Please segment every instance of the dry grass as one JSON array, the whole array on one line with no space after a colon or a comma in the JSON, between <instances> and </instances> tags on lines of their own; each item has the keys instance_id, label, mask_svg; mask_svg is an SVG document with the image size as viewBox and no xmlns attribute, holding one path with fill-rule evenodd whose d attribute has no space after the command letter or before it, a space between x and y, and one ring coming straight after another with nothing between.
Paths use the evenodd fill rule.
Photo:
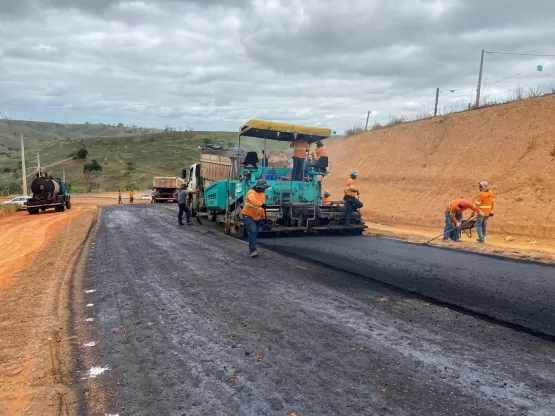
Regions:
<instances>
[{"instance_id":1,"label":"dry grass","mask_svg":"<svg viewBox=\"0 0 555 416\"><path fill-rule=\"evenodd\" d=\"M345 135L346 137L350 137L355 135L360 134L365 132L365 129L361 126L350 126L352 127L348 127L345 131Z\"/></svg>"},{"instance_id":2,"label":"dry grass","mask_svg":"<svg viewBox=\"0 0 555 416\"><path fill-rule=\"evenodd\" d=\"M0 205L0 217L1 217L12 214L16 212L18 207L16 204L2 204L4 205Z\"/></svg>"}]
</instances>

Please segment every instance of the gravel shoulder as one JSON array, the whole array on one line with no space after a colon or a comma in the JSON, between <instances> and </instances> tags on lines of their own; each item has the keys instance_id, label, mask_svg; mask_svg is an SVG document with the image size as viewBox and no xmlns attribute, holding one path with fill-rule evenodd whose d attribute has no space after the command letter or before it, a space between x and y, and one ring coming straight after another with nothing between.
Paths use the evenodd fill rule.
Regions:
<instances>
[{"instance_id":1,"label":"gravel shoulder","mask_svg":"<svg viewBox=\"0 0 555 416\"><path fill-rule=\"evenodd\" d=\"M83 401L81 414L159 415L286 415L294 412L300 415L548 415L555 414L555 345L551 342L395 292L360 276L263 249L259 259L248 259L246 243L199 226L177 227L174 213L167 206L103 206L82 281L72 294L73 325L76 335L76 393Z\"/></svg>"}]
</instances>

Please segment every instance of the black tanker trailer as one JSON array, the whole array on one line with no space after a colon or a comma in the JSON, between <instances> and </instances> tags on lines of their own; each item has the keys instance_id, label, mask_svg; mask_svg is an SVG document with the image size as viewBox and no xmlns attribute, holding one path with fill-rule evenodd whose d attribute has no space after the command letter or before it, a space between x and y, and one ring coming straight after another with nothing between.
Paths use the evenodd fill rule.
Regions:
<instances>
[{"instance_id":1,"label":"black tanker trailer","mask_svg":"<svg viewBox=\"0 0 555 416\"><path fill-rule=\"evenodd\" d=\"M63 212L66 208L71 209L71 201L70 196L67 192L66 185L60 178L54 178L45 174L37 173L36 176L31 185L32 196L25 204L29 214L37 214L40 210L44 211L50 208L54 208L56 212Z\"/></svg>"}]
</instances>

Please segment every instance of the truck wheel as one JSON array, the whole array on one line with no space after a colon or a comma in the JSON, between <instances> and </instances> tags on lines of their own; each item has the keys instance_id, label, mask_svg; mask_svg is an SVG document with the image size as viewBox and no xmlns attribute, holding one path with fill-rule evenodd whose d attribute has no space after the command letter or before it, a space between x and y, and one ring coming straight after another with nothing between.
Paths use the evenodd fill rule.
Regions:
<instances>
[{"instance_id":1,"label":"truck wheel","mask_svg":"<svg viewBox=\"0 0 555 416\"><path fill-rule=\"evenodd\" d=\"M70 199L66 201L66 207L67 209L71 209L71 201Z\"/></svg>"},{"instance_id":2,"label":"truck wheel","mask_svg":"<svg viewBox=\"0 0 555 416\"><path fill-rule=\"evenodd\" d=\"M58 212L64 212L65 210L65 202L63 196L59 195L61 196L58 196L58 201L59 205L58 208Z\"/></svg>"},{"instance_id":3,"label":"truck wheel","mask_svg":"<svg viewBox=\"0 0 555 416\"><path fill-rule=\"evenodd\" d=\"M39 210L37 209L31 208L33 209L28 209L28 213L31 215L33 215L38 214Z\"/></svg>"}]
</instances>

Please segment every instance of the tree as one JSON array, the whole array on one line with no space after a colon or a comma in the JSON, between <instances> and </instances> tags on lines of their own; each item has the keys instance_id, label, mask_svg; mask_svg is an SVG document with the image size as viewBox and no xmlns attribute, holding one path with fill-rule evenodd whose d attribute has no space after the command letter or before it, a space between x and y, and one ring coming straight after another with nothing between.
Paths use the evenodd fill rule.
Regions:
<instances>
[{"instance_id":1,"label":"tree","mask_svg":"<svg viewBox=\"0 0 555 416\"><path fill-rule=\"evenodd\" d=\"M204 138L203 141L204 145L212 145L213 143L213 139L208 137L206 138Z\"/></svg>"},{"instance_id":2,"label":"tree","mask_svg":"<svg viewBox=\"0 0 555 416\"><path fill-rule=\"evenodd\" d=\"M85 164L83 168L83 172L87 186L87 192L93 192L93 190L98 191L99 189L100 176L103 170L101 165L94 158L90 163Z\"/></svg>"},{"instance_id":3,"label":"tree","mask_svg":"<svg viewBox=\"0 0 555 416\"><path fill-rule=\"evenodd\" d=\"M98 163L96 159L93 159L91 162L84 165L83 170L84 173L91 172L97 172L101 173L103 169L101 165Z\"/></svg>"},{"instance_id":4,"label":"tree","mask_svg":"<svg viewBox=\"0 0 555 416\"><path fill-rule=\"evenodd\" d=\"M88 155L88 153L87 149L83 148L82 148L75 152L75 153L73 157L74 160L86 160Z\"/></svg>"},{"instance_id":5,"label":"tree","mask_svg":"<svg viewBox=\"0 0 555 416\"><path fill-rule=\"evenodd\" d=\"M127 174L131 174L132 172L136 170L136 169L133 162L132 161L128 161L127 163L126 161L126 166Z\"/></svg>"}]
</instances>

